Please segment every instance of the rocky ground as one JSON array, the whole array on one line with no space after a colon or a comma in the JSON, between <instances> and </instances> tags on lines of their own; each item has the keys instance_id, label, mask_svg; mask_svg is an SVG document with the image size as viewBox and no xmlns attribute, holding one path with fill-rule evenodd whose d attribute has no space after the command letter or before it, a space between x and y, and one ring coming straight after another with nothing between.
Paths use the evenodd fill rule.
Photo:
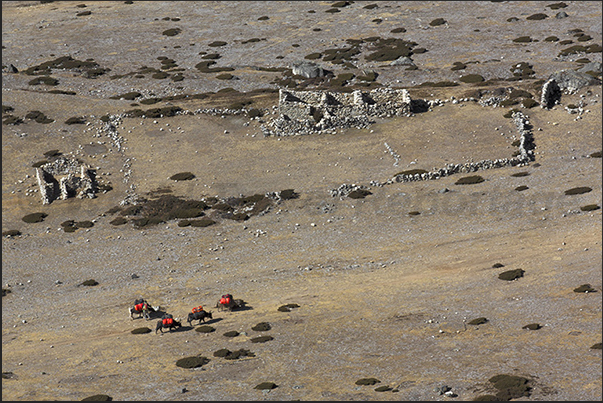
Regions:
<instances>
[{"instance_id":1,"label":"rocky ground","mask_svg":"<svg viewBox=\"0 0 603 403\"><path fill-rule=\"evenodd\" d=\"M590 85L563 96L556 107L482 106L496 94L509 100L510 88L527 91L538 101L543 82L554 72L601 61L601 4L597 2L344 2L336 7L330 2L2 2L3 127L2 134L2 343L2 400L79 400L99 394L118 400L467 400L498 393L489 379L502 374L527 378L529 389L516 400L601 400L601 84ZM413 99L440 100L432 109L409 117L378 119L370 128L338 130L335 134L263 138L261 126L277 116L278 89L293 83L300 89L407 88ZM120 214L108 212L125 200L151 196L159 189L189 199L240 197L294 189L299 198L277 201L265 211L242 222L214 215L217 223L208 227L180 227L177 219L147 227L110 224ZM525 113L533 126L535 160L527 165L479 171L484 182L457 186L460 173L439 180L370 186L407 169L435 169L447 164L512 157L519 134L507 114L513 107ZM32 166L53 149L93 166L100 181L113 188L93 199L69 198L43 206ZM213 311L212 333L200 333L186 323L177 331L155 335L155 320L130 319L126 309L140 296L180 319L200 303ZM325 50L349 46L346 39L399 38L416 43L410 56L417 69L369 60L374 45L363 43L360 54L336 64L324 60ZM50 70L58 85L34 84L31 68L64 56L98 65ZM309 81L286 74L294 63L315 52L324 54L315 62L335 75L329 79ZM226 291L246 301L249 309L220 313L213 306ZM332 197L330 191L345 183L366 186L373 193L364 198ZM179 107L185 112L169 117L127 117L128 110ZM210 361L195 369L177 367L177 359L203 355ZM355 78L337 87L335 78L348 72L359 76L378 73L373 84ZM221 349L251 351L253 355L229 361L213 353ZM61 223L91 221L93 226L66 233ZM36 211L48 214L42 222L26 223L21 218ZM522 268L524 276L507 282L499 273ZM42 124L25 116L35 110L54 121ZM216 61L210 68L233 68L228 71L205 71L195 66L204 61ZM530 63L533 74L513 75L521 63ZM172 181L170 175L193 172L193 180ZM465 84L461 77L478 74L486 81ZM587 193L565 195L566 189L590 187ZM278 386L268 391L253 388L270 381ZM376 385L357 385L359 379L379 379ZM578 45L589 47L564 55L562 50ZM300 305L287 313L277 310L283 304ZM266 321L271 330L256 331L251 328ZM153 330L145 335L130 332L143 326ZM65 124L71 117L81 117L84 124ZM260 118L249 117L251 107L264 113ZM133 99L118 99L129 92L141 93ZM263 343L251 341L258 336L274 337ZM592 292L574 291L588 283ZM456 61L467 65L452 71ZM81 285L92 278L97 286ZM468 323L486 317L482 325ZM526 35L531 41L512 41Z\"/></svg>"}]
</instances>

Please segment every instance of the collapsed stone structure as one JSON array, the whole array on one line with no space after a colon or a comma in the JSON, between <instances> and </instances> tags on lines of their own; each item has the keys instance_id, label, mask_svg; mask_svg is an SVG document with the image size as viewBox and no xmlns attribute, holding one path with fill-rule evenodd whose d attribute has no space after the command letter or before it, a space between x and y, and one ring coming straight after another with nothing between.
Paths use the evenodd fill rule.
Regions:
<instances>
[{"instance_id":1,"label":"collapsed stone structure","mask_svg":"<svg viewBox=\"0 0 603 403\"><path fill-rule=\"evenodd\" d=\"M507 166L522 166L527 164L535 159L533 150L534 148L532 132L532 128L526 116L520 112L513 113L513 119L520 136L517 156L506 158L492 160L488 159L470 163L458 164L447 164L444 168L435 169L430 172L418 174L400 174L385 183L420 181L437 179L457 173L467 173L485 169L501 168ZM371 185L379 186L384 185L372 181Z\"/></svg>"},{"instance_id":2,"label":"collapsed stone structure","mask_svg":"<svg viewBox=\"0 0 603 403\"><path fill-rule=\"evenodd\" d=\"M42 165L36 169L36 175L43 204L48 204L57 199L64 200L71 197L84 198L95 198L98 188L94 172L91 167L76 160L64 157L60 157L55 160Z\"/></svg>"},{"instance_id":3,"label":"collapsed stone structure","mask_svg":"<svg viewBox=\"0 0 603 403\"><path fill-rule=\"evenodd\" d=\"M369 118L380 117L407 116L411 114L411 99L407 90L401 89L378 88L370 91L356 90L349 93L338 93L323 91L305 91L279 90L279 116L266 125L262 125L263 136L283 136L319 133L331 129L352 127L363 128L373 123Z\"/></svg>"}]
</instances>

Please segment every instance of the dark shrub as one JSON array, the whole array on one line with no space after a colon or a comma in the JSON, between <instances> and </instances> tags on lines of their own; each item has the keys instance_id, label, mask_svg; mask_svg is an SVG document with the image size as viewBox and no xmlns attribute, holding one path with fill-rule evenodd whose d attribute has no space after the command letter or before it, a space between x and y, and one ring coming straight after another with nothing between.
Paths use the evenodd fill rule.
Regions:
<instances>
[{"instance_id":1,"label":"dark shrub","mask_svg":"<svg viewBox=\"0 0 603 403\"><path fill-rule=\"evenodd\" d=\"M74 225L77 228L90 228L94 226L94 223L91 221L78 221L80 222L75 222Z\"/></svg>"},{"instance_id":2,"label":"dark shrub","mask_svg":"<svg viewBox=\"0 0 603 403\"><path fill-rule=\"evenodd\" d=\"M205 217L199 220L192 220L190 221L190 225L193 227L206 227L212 225L216 223L217 222L206 217Z\"/></svg>"},{"instance_id":3,"label":"dark shrub","mask_svg":"<svg viewBox=\"0 0 603 403\"><path fill-rule=\"evenodd\" d=\"M547 15L543 13L537 13L532 15L531 15L526 18L526 20L542 20L548 18L548 15Z\"/></svg>"},{"instance_id":4,"label":"dark shrub","mask_svg":"<svg viewBox=\"0 0 603 403\"><path fill-rule=\"evenodd\" d=\"M254 387L254 389L263 390L269 390L274 389L278 387L279 386L272 382L262 382Z\"/></svg>"},{"instance_id":5,"label":"dark shrub","mask_svg":"<svg viewBox=\"0 0 603 403\"><path fill-rule=\"evenodd\" d=\"M566 195L574 195L587 193L592 191L592 188L588 187L577 187L566 190L564 193Z\"/></svg>"},{"instance_id":6,"label":"dark shrub","mask_svg":"<svg viewBox=\"0 0 603 403\"><path fill-rule=\"evenodd\" d=\"M194 356L190 357L187 357L180 359L176 361L176 366L183 368L195 368L200 367L208 363L210 360L205 357L199 356Z\"/></svg>"},{"instance_id":7,"label":"dark shrub","mask_svg":"<svg viewBox=\"0 0 603 403\"><path fill-rule=\"evenodd\" d=\"M175 174L169 178L172 180L177 181L193 180L191 179L195 178L195 175L190 172L182 172L180 173Z\"/></svg>"},{"instance_id":8,"label":"dark shrub","mask_svg":"<svg viewBox=\"0 0 603 403\"><path fill-rule=\"evenodd\" d=\"M253 343L263 343L275 339L271 336L260 336L258 337L252 338L249 340Z\"/></svg>"},{"instance_id":9,"label":"dark shrub","mask_svg":"<svg viewBox=\"0 0 603 403\"><path fill-rule=\"evenodd\" d=\"M263 17L259 17L258 20L261 21L267 20L270 18L267 16L261 16Z\"/></svg>"},{"instance_id":10,"label":"dark shrub","mask_svg":"<svg viewBox=\"0 0 603 403\"><path fill-rule=\"evenodd\" d=\"M592 288L590 284L584 284L574 289L573 291L577 293L584 293L595 292L597 291L593 288Z\"/></svg>"},{"instance_id":11,"label":"dark shrub","mask_svg":"<svg viewBox=\"0 0 603 403\"><path fill-rule=\"evenodd\" d=\"M510 175L513 177L522 177L529 176L530 174L529 172L523 171L522 172L518 172Z\"/></svg>"},{"instance_id":12,"label":"dark shrub","mask_svg":"<svg viewBox=\"0 0 603 403\"><path fill-rule=\"evenodd\" d=\"M300 307L298 306L300 305L293 303L289 304L287 304L280 306L277 310L281 312L290 312L292 309Z\"/></svg>"},{"instance_id":13,"label":"dark shrub","mask_svg":"<svg viewBox=\"0 0 603 403\"><path fill-rule=\"evenodd\" d=\"M37 213L32 213L24 216L23 218L22 216L22 220L27 223L35 223L44 221L44 219L49 215L43 212L35 212Z\"/></svg>"},{"instance_id":14,"label":"dark shrub","mask_svg":"<svg viewBox=\"0 0 603 403\"><path fill-rule=\"evenodd\" d=\"M447 21L442 18L438 18L433 20L428 24L431 26L437 26L445 24Z\"/></svg>"},{"instance_id":15,"label":"dark shrub","mask_svg":"<svg viewBox=\"0 0 603 403\"><path fill-rule=\"evenodd\" d=\"M471 184L475 184L479 183L484 182L484 178L478 175L471 175L473 176L469 176L458 179L455 183L455 184L460 185Z\"/></svg>"},{"instance_id":16,"label":"dark shrub","mask_svg":"<svg viewBox=\"0 0 603 403\"><path fill-rule=\"evenodd\" d=\"M87 397L80 400L82 401L112 401L113 399L112 397L105 394L98 394L96 395L89 396Z\"/></svg>"},{"instance_id":17,"label":"dark shrub","mask_svg":"<svg viewBox=\"0 0 603 403\"><path fill-rule=\"evenodd\" d=\"M532 42L532 38L529 36L521 36L512 40L514 41L512 42L521 43Z\"/></svg>"},{"instance_id":18,"label":"dark shrub","mask_svg":"<svg viewBox=\"0 0 603 403\"><path fill-rule=\"evenodd\" d=\"M588 204L590 205L581 206L580 209L582 211L592 211L600 209L600 206L596 204Z\"/></svg>"},{"instance_id":19,"label":"dark shrub","mask_svg":"<svg viewBox=\"0 0 603 403\"><path fill-rule=\"evenodd\" d=\"M406 32L406 29L402 27L398 27L400 28L395 28L390 31L392 33L402 33Z\"/></svg>"},{"instance_id":20,"label":"dark shrub","mask_svg":"<svg viewBox=\"0 0 603 403\"><path fill-rule=\"evenodd\" d=\"M466 83L475 83L482 82L485 80L484 79L481 75L475 74L469 74L459 78L459 81Z\"/></svg>"},{"instance_id":21,"label":"dark shrub","mask_svg":"<svg viewBox=\"0 0 603 403\"><path fill-rule=\"evenodd\" d=\"M140 327L142 328L137 328L132 330L131 333L134 334L141 334L150 333L151 331L151 329L147 327Z\"/></svg>"},{"instance_id":22,"label":"dark shrub","mask_svg":"<svg viewBox=\"0 0 603 403\"><path fill-rule=\"evenodd\" d=\"M215 331L215 328L211 326L207 325L203 325L195 329L197 332L204 333L210 333Z\"/></svg>"},{"instance_id":23,"label":"dark shrub","mask_svg":"<svg viewBox=\"0 0 603 403\"><path fill-rule=\"evenodd\" d=\"M394 388L392 388L388 386L381 386L374 389L377 392L383 392L390 391Z\"/></svg>"},{"instance_id":24,"label":"dark shrub","mask_svg":"<svg viewBox=\"0 0 603 403\"><path fill-rule=\"evenodd\" d=\"M563 2L558 2L560 3L553 3L546 6L547 7L551 8L551 10L554 10L567 7L567 4Z\"/></svg>"},{"instance_id":25,"label":"dark shrub","mask_svg":"<svg viewBox=\"0 0 603 403\"><path fill-rule=\"evenodd\" d=\"M475 319L474 319L468 322L469 325L479 325L484 324L488 322L488 319L484 317L480 317Z\"/></svg>"},{"instance_id":26,"label":"dark shrub","mask_svg":"<svg viewBox=\"0 0 603 403\"><path fill-rule=\"evenodd\" d=\"M181 29L179 28L171 28L173 29L169 29L162 32L163 35L169 36L173 36L178 35L181 31Z\"/></svg>"},{"instance_id":27,"label":"dark shrub","mask_svg":"<svg viewBox=\"0 0 603 403\"><path fill-rule=\"evenodd\" d=\"M522 106L525 108L532 108L539 105L539 102L533 99L527 98L529 99L524 99L522 102Z\"/></svg>"},{"instance_id":28,"label":"dark shrub","mask_svg":"<svg viewBox=\"0 0 603 403\"><path fill-rule=\"evenodd\" d=\"M381 382L380 380L370 377L372 378L362 378L356 381L355 384L358 385L374 385Z\"/></svg>"},{"instance_id":29,"label":"dark shrub","mask_svg":"<svg viewBox=\"0 0 603 403\"><path fill-rule=\"evenodd\" d=\"M499 274L498 278L504 280L508 281L512 281L518 278L522 277L525 272L524 270L520 269L516 269L514 270L510 270Z\"/></svg>"},{"instance_id":30,"label":"dark shrub","mask_svg":"<svg viewBox=\"0 0 603 403\"><path fill-rule=\"evenodd\" d=\"M85 119L81 117L72 117L68 119L64 122L64 123L68 125L77 124L82 124L86 123Z\"/></svg>"},{"instance_id":31,"label":"dark shrub","mask_svg":"<svg viewBox=\"0 0 603 403\"><path fill-rule=\"evenodd\" d=\"M358 199L366 197L366 196L371 194L373 193L365 189L358 189L351 192L346 196L353 199Z\"/></svg>"},{"instance_id":32,"label":"dark shrub","mask_svg":"<svg viewBox=\"0 0 603 403\"><path fill-rule=\"evenodd\" d=\"M418 211L412 211L407 214L411 216L416 216L422 214Z\"/></svg>"},{"instance_id":33,"label":"dark shrub","mask_svg":"<svg viewBox=\"0 0 603 403\"><path fill-rule=\"evenodd\" d=\"M18 230L8 230L2 232L2 236L13 237L13 236L17 236L21 235L21 232Z\"/></svg>"},{"instance_id":34,"label":"dark shrub","mask_svg":"<svg viewBox=\"0 0 603 403\"><path fill-rule=\"evenodd\" d=\"M506 375L497 375L489 379L489 380L499 392L495 396L501 401L506 401L519 398L525 396L530 396L530 392L531 388L528 385L529 380L520 376Z\"/></svg>"},{"instance_id":35,"label":"dark shrub","mask_svg":"<svg viewBox=\"0 0 603 403\"><path fill-rule=\"evenodd\" d=\"M234 78L234 76L232 74L228 73L224 73L216 76L217 79L224 80L229 80Z\"/></svg>"},{"instance_id":36,"label":"dark shrub","mask_svg":"<svg viewBox=\"0 0 603 403\"><path fill-rule=\"evenodd\" d=\"M118 217L114 219L109 223L116 226L126 224L128 220L122 217Z\"/></svg>"},{"instance_id":37,"label":"dark shrub","mask_svg":"<svg viewBox=\"0 0 603 403\"><path fill-rule=\"evenodd\" d=\"M56 79L51 77L45 76L41 76L43 77L38 77L29 81L28 84L31 85L37 85L42 84L52 86L56 86L60 82Z\"/></svg>"},{"instance_id":38,"label":"dark shrub","mask_svg":"<svg viewBox=\"0 0 603 403\"><path fill-rule=\"evenodd\" d=\"M522 185L517 187L513 190L519 191L523 191L529 189L529 187L525 185Z\"/></svg>"},{"instance_id":39,"label":"dark shrub","mask_svg":"<svg viewBox=\"0 0 603 403\"><path fill-rule=\"evenodd\" d=\"M77 16L84 16L91 15L92 12L90 11L82 11L84 12L80 12L75 15Z\"/></svg>"},{"instance_id":40,"label":"dark shrub","mask_svg":"<svg viewBox=\"0 0 603 403\"><path fill-rule=\"evenodd\" d=\"M237 331L229 331L222 334L226 337L235 337L239 335L239 332Z\"/></svg>"},{"instance_id":41,"label":"dark shrub","mask_svg":"<svg viewBox=\"0 0 603 403\"><path fill-rule=\"evenodd\" d=\"M531 323L533 324L529 324L522 327L522 329L535 330L537 330L541 328L542 326L537 323Z\"/></svg>"},{"instance_id":42,"label":"dark shrub","mask_svg":"<svg viewBox=\"0 0 603 403\"><path fill-rule=\"evenodd\" d=\"M219 47L227 45L227 42L221 41L215 41L209 44L208 45L208 46L213 47Z\"/></svg>"},{"instance_id":43,"label":"dark shrub","mask_svg":"<svg viewBox=\"0 0 603 403\"><path fill-rule=\"evenodd\" d=\"M90 279L81 283L81 285L86 286L95 286L99 284L96 280L92 279Z\"/></svg>"},{"instance_id":44,"label":"dark shrub","mask_svg":"<svg viewBox=\"0 0 603 403\"><path fill-rule=\"evenodd\" d=\"M136 91L132 91L127 93L110 97L110 99L118 99L133 100L143 95L141 93Z\"/></svg>"},{"instance_id":45,"label":"dark shrub","mask_svg":"<svg viewBox=\"0 0 603 403\"><path fill-rule=\"evenodd\" d=\"M492 268L499 268L504 267L504 264L500 263L496 263L492 265Z\"/></svg>"},{"instance_id":46,"label":"dark shrub","mask_svg":"<svg viewBox=\"0 0 603 403\"><path fill-rule=\"evenodd\" d=\"M284 200L293 199L300 197L299 196L298 192L297 194L293 189L286 189L279 192L279 197Z\"/></svg>"},{"instance_id":47,"label":"dark shrub","mask_svg":"<svg viewBox=\"0 0 603 403\"><path fill-rule=\"evenodd\" d=\"M267 331L271 329L271 327L269 323L265 322L261 322L252 327L252 330L257 331Z\"/></svg>"},{"instance_id":48,"label":"dark shrub","mask_svg":"<svg viewBox=\"0 0 603 403\"><path fill-rule=\"evenodd\" d=\"M603 348L603 344L600 342L598 343L596 343L589 348L592 349L597 349L601 350Z\"/></svg>"},{"instance_id":49,"label":"dark shrub","mask_svg":"<svg viewBox=\"0 0 603 403\"><path fill-rule=\"evenodd\" d=\"M546 42L555 42L559 41L559 38L556 36L550 36L546 38L543 40Z\"/></svg>"}]
</instances>

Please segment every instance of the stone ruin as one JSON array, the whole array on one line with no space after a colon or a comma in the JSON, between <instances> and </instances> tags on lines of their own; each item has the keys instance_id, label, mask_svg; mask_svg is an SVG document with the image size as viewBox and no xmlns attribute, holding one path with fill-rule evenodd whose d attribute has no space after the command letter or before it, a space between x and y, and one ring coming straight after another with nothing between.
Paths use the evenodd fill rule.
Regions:
<instances>
[{"instance_id":1,"label":"stone ruin","mask_svg":"<svg viewBox=\"0 0 603 403\"><path fill-rule=\"evenodd\" d=\"M58 199L65 200L70 197L85 198L95 198L98 188L94 172L91 167L76 160L64 157L60 157L55 160L42 165L36 169L36 175L43 204L49 204Z\"/></svg>"},{"instance_id":2,"label":"stone ruin","mask_svg":"<svg viewBox=\"0 0 603 403\"><path fill-rule=\"evenodd\" d=\"M411 99L407 90L401 89L378 88L370 91L355 90L349 93L339 93L323 91L307 91L279 90L279 117L262 126L263 136L286 136L318 133L332 129L352 127L363 128L368 127L372 122L369 118L380 117L407 116L411 114Z\"/></svg>"}]
</instances>

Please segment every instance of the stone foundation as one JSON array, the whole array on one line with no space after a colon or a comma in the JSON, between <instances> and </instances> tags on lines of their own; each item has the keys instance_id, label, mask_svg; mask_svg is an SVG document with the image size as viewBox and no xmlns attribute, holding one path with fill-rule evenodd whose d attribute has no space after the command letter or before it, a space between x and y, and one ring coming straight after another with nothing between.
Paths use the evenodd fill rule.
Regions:
<instances>
[{"instance_id":1,"label":"stone foundation","mask_svg":"<svg viewBox=\"0 0 603 403\"><path fill-rule=\"evenodd\" d=\"M71 197L84 198L95 198L98 188L94 173L90 166L80 163L76 160L60 157L54 161L47 163L36 169L36 175L43 204L49 204L58 199L63 200Z\"/></svg>"}]
</instances>

